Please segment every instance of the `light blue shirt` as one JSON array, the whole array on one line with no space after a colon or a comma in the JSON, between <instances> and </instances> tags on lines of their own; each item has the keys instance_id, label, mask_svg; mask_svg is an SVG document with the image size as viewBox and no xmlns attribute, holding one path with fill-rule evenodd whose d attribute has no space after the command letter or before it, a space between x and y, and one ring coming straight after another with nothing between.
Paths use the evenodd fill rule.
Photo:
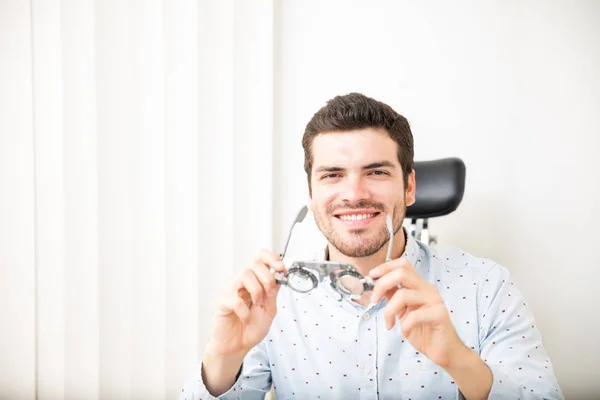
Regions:
<instances>
[{"instance_id":1,"label":"light blue shirt","mask_svg":"<svg viewBox=\"0 0 600 400\"><path fill-rule=\"evenodd\" d=\"M280 290L277 301L278 311L266 338L246 356L239 377L231 389L218 398L225 399L262 399L273 385L277 399L452 399L463 398L450 375L419 352L403 337L398 323L389 331L385 328L384 310L387 300L365 307L345 298L339 301L340 296L330 286L327 278L310 293L301 294L284 287ZM477 258L456 248L433 248L409 236L404 255L416 269L422 278L436 286L444 301L456 330L463 342L480 356L493 372L493 383L489 399L562 399L563 395L530 308L511 278L507 269L487 259ZM205 388L199 371L187 381L180 395L180 400L214 399Z\"/></svg>"}]
</instances>

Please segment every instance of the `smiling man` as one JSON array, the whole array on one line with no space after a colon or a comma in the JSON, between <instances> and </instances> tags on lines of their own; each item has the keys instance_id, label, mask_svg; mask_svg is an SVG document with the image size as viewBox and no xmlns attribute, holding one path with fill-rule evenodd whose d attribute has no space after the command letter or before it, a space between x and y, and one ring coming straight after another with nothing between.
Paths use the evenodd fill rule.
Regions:
<instances>
[{"instance_id":1,"label":"smiling man","mask_svg":"<svg viewBox=\"0 0 600 400\"><path fill-rule=\"evenodd\" d=\"M273 272L286 273L286 266L277 254L264 250L242 271L222 297L213 324L211 336L197 372L182 389L180 399L262 399L273 385L277 398L446 399L452 398L485 399L563 398L531 310L505 268L489 260L476 257L455 248L439 250L408 236L402 226L406 210L415 200L415 174L413 170L413 137L407 120L385 104L357 93L335 97L315 114L307 126L302 140L309 191L309 207L328 244L314 260L351 264L360 274L374 279L374 288L355 297L341 296L326 278L311 291L300 293L278 285ZM386 222L391 215L393 236L391 260L385 262L391 234Z\"/></svg>"}]
</instances>

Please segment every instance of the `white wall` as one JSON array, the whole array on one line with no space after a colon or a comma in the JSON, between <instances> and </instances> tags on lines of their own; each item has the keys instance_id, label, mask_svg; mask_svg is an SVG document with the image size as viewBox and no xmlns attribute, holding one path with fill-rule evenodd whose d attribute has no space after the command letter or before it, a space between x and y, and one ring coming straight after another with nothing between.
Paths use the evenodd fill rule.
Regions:
<instances>
[{"instance_id":1,"label":"white wall","mask_svg":"<svg viewBox=\"0 0 600 400\"><path fill-rule=\"evenodd\" d=\"M492 258L509 268L534 309L566 398L600 392L600 340L596 339L600 324L597 244L600 237L600 158L596 154L600 146L600 78L600 3L596 1L506 2L323 1L282 1L279 23L278 107L280 112L275 130L280 133L276 191L277 248L281 248L290 225L307 196L301 138L306 123L328 98L356 90L389 103L412 123L417 161L458 155L467 164L467 184L463 203L453 215L431 221L430 227L442 244L457 245L475 254Z\"/></svg>"}]
</instances>

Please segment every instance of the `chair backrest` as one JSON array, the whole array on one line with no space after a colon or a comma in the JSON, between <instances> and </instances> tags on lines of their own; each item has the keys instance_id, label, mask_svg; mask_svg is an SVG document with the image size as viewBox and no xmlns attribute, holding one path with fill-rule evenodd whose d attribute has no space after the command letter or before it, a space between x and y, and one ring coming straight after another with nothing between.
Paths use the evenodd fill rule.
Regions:
<instances>
[{"instance_id":1,"label":"chair backrest","mask_svg":"<svg viewBox=\"0 0 600 400\"><path fill-rule=\"evenodd\" d=\"M457 158L446 158L442 159L427 161L417 161L414 165L416 185L415 203L407 208L406 218L415 219L422 219L440 216L447 215L456 210L460 204L463 198L465 186L466 170L465 165L461 159Z\"/></svg>"}]
</instances>

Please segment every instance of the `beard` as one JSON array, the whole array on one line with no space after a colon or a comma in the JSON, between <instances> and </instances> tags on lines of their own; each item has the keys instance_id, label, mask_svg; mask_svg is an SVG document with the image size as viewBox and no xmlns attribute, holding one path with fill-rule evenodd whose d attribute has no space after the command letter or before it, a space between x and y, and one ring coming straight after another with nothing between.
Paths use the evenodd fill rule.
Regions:
<instances>
[{"instance_id":1,"label":"beard","mask_svg":"<svg viewBox=\"0 0 600 400\"><path fill-rule=\"evenodd\" d=\"M314 212L315 221L319 229L330 244L345 256L353 258L361 258L370 256L376 253L388 243L390 237L385 220L385 206L380 203L373 203L362 201L355 204L346 204L339 206L328 206L324 212ZM368 208L380 211L376 218L383 217L380 228L371 227L355 229L343 232L334 229L335 212ZM406 212L405 202L403 201L400 206L396 207L393 211L393 228L395 235L401 228Z\"/></svg>"}]
</instances>

